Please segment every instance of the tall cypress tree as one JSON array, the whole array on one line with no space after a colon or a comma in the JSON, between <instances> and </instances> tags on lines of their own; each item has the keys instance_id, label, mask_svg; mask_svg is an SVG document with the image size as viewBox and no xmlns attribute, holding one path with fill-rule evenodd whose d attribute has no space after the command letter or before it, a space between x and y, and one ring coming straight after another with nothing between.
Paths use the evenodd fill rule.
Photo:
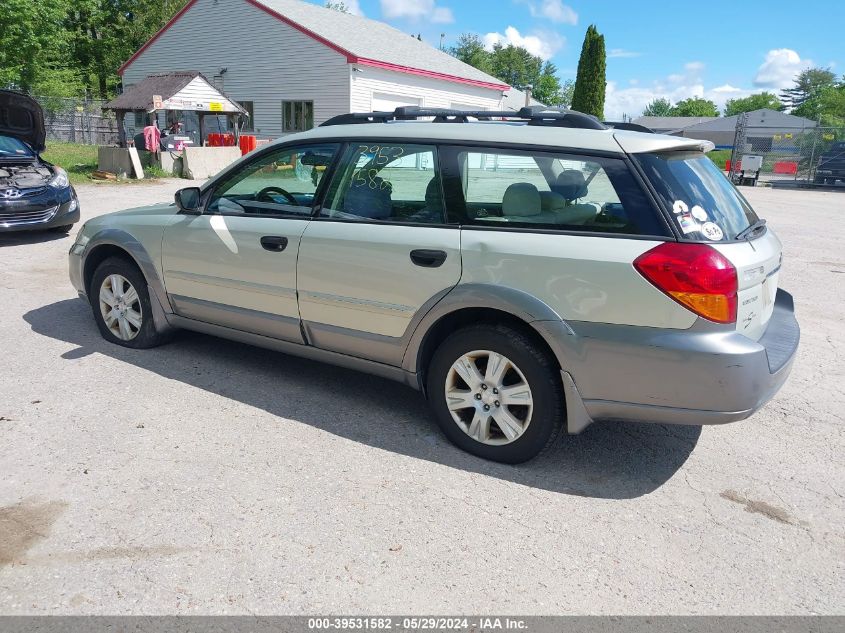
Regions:
<instances>
[{"instance_id":1,"label":"tall cypress tree","mask_svg":"<svg viewBox=\"0 0 845 633\"><path fill-rule=\"evenodd\" d=\"M606 55L604 37L599 33L594 25L590 25L587 30L581 51L572 101L572 109L603 119L606 87Z\"/></svg>"}]
</instances>

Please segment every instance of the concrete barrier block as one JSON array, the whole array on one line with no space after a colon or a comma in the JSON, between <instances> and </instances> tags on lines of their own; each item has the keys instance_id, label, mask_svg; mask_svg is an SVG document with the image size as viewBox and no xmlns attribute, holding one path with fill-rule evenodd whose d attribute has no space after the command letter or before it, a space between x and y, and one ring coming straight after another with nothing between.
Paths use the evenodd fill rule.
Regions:
<instances>
[{"instance_id":1,"label":"concrete barrier block","mask_svg":"<svg viewBox=\"0 0 845 633\"><path fill-rule=\"evenodd\" d=\"M182 176L186 178L203 180L212 177L231 164L241 158L241 150L237 147L185 147L183 154Z\"/></svg>"}]
</instances>

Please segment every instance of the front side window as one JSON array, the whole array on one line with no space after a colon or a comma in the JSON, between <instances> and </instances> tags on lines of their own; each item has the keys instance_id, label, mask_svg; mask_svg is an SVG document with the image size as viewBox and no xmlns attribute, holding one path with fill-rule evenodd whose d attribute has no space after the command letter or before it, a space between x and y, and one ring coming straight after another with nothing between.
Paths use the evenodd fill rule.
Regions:
<instances>
[{"instance_id":1,"label":"front side window","mask_svg":"<svg viewBox=\"0 0 845 633\"><path fill-rule=\"evenodd\" d=\"M284 148L270 152L245 165L227 177L215 187L206 212L215 214L272 216L281 215L310 216L317 190L339 146L335 143L294 148Z\"/></svg>"},{"instance_id":2,"label":"front side window","mask_svg":"<svg viewBox=\"0 0 845 633\"><path fill-rule=\"evenodd\" d=\"M441 179L439 174L436 147L420 145L368 142L351 144L341 162L336 176L329 189L321 216L349 220L376 220L392 222L437 224L445 222Z\"/></svg>"},{"instance_id":3,"label":"front side window","mask_svg":"<svg viewBox=\"0 0 845 633\"><path fill-rule=\"evenodd\" d=\"M455 148L466 207L458 212L456 219L460 224L493 227L528 228L663 236L668 235L667 228L636 182L624 161L620 159L512 150L470 150Z\"/></svg>"},{"instance_id":4,"label":"front side window","mask_svg":"<svg viewBox=\"0 0 845 633\"><path fill-rule=\"evenodd\" d=\"M282 101L282 131L286 133L300 132L309 130L313 128L313 101Z\"/></svg>"}]
</instances>

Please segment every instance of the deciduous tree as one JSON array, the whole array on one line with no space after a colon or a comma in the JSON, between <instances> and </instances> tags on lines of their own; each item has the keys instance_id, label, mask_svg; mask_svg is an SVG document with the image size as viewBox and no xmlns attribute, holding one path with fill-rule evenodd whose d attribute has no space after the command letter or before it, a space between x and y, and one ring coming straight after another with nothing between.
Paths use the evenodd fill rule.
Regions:
<instances>
[{"instance_id":1,"label":"deciduous tree","mask_svg":"<svg viewBox=\"0 0 845 633\"><path fill-rule=\"evenodd\" d=\"M698 97L693 97L678 102L671 110L670 116L685 117L718 117L719 113L716 104L709 100Z\"/></svg>"},{"instance_id":2,"label":"deciduous tree","mask_svg":"<svg viewBox=\"0 0 845 633\"><path fill-rule=\"evenodd\" d=\"M664 117L671 116L672 106L671 102L665 98L656 98L647 105L643 112L643 116L658 117Z\"/></svg>"}]
</instances>

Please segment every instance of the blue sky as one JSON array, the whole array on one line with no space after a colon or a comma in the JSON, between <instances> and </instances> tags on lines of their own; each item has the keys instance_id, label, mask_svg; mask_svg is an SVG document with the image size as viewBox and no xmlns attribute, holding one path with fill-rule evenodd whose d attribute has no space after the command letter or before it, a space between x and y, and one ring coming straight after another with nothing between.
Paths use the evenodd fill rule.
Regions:
<instances>
[{"instance_id":1,"label":"blue sky","mask_svg":"<svg viewBox=\"0 0 845 633\"><path fill-rule=\"evenodd\" d=\"M605 36L608 53L608 89L606 117L618 118L625 114L637 116L647 102L659 95L675 101L691 96L704 96L722 105L727 99L765 90L776 92L789 84L796 73L810 65L831 67L838 74L845 74L845 34L845 1L817 0L803 4L778 0L709 0L695 3L642 0L635 2L601 0L346 0L346 5L370 18L382 20L410 33L420 33L431 45L438 46L442 32L447 47L463 32L475 32L489 43L497 41L518 43L556 64L561 78L573 78L585 29L593 22Z\"/></svg>"}]
</instances>

